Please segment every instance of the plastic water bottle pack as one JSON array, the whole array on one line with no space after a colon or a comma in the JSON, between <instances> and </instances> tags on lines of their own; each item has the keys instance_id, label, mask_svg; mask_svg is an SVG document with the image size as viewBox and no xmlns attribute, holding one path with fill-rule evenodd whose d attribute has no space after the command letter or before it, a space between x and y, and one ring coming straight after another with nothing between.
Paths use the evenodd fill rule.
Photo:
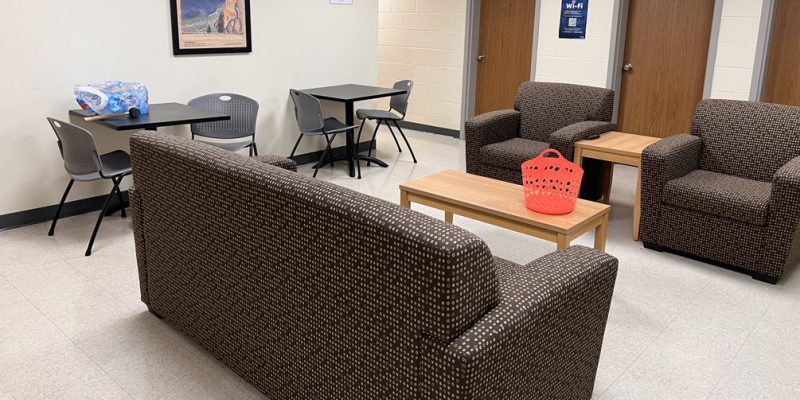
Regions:
<instances>
[{"instance_id":1,"label":"plastic water bottle pack","mask_svg":"<svg viewBox=\"0 0 800 400\"><path fill-rule=\"evenodd\" d=\"M135 82L113 81L109 81L104 83L98 84L76 85L74 91L78 103L82 109L92 111L99 115L118 114L128 112L131 108L136 108L143 114L148 114L149 104L147 87L144 84Z\"/></svg>"}]
</instances>

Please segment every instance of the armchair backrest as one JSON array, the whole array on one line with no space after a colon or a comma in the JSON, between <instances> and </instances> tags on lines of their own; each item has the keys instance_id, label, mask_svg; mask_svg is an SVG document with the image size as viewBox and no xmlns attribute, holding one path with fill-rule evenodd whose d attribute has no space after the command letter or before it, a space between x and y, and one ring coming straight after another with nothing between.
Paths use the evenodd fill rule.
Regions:
<instances>
[{"instance_id":1,"label":"armchair backrest","mask_svg":"<svg viewBox=\"0 0 800 400\"><path fill-rule=\"evenodd\" d=\"M715 99L709 99L700 101L697 107L693 121L691 133L702 138L702 148L699 163L700 169L761 181L769 182L777 170L793 158L800 155L800 108L791 106L757 102Z\"/></svg>"},{"instance_id":2,"label":"armchair backrest","mask_svg":"<svg viewBox=\"0 0 800 400\"><path fill-rule=\"evenodd\" d=\"M610 89L562 83L532 82L526 82L521 85L518 91L515 103L515 109L521 112L520 137L535 140L546 141L553 132L575 123L586 121L611 121L613 113L614 97L614 91Z\"/></svg>"}]
</instances>

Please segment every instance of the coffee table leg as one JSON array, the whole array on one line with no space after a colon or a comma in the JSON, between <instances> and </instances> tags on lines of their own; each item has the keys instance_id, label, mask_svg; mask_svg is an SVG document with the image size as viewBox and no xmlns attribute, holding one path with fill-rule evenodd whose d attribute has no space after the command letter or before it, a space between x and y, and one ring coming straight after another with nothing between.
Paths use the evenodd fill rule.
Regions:
<instances>
[{"instance_id":1,"label":"coffee table leg","mask_svg":"<svg viewBox=\"0 0 800 400\"><path fill-rule=\"evenodd\" d=\"M602 218L601 224L596 228L595 237L595 249L601 251L605 251L608 232L609 218L609 213L606 213Z\"/></svg>"},{"instance_id":2,"label":"coffee table leg","mask_svg":"<svg viewBox=\"0 0 800 400\"><path fill-rule=\"evenodd\" d=\"M570 246L570 242L565 234L558 234L557 241L557 250L560 251L565 249Z\"/></svg>"},{"instance_id":3,"label":"coffee table leg","mask_svg":"<svg viewBox=\"0 0 800 400\"><path fill-rule=\"evenodd\" d=\"M445 211L445 222L448 224L453 224L453 213L448 211Z\"/></svg>"},{"instance_id":4,"label":"coffee table leg","mask_svg":"<svg viewBox=\"0 0 800 400\"><path fill-rule=\"evenodd\" d=\"M401 190L400 204L402 207L409 208L410 210L411 206L407 192L403 190Z\"/></svg>"},{"instance_id":5,"label":"coffee table leg","mask_svg":"<svg viewBox=\"0 0 800 400\"><path fill-rule=\"evenodd\" d=\"M641 169L640 167L637 182L637 186L634 210L633 233L633 238L635 241L639 241L640 222L641 212Z\"/></svg>"}]
</instances>

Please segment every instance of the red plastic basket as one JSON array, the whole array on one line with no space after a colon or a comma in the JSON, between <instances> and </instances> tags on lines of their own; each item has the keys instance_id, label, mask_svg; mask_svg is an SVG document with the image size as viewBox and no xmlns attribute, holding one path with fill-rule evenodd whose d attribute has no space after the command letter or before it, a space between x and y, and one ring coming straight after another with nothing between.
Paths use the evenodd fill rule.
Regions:
<instances>
[{"instance_id":1,"label":"red plastic basket","mask_svg":"<svg viewBox=\"0 0 800 400\"><path fill-rule=\"evenodd\" d=\"M523 183L527 208L540 213L556 215L567 214L574 210L584 172L582 168L564 158L558 150L548 149L534 159L527 161L522 165ZM559 157L545 157L546 154L556 153Z\"/></svg>"}]
</instances>

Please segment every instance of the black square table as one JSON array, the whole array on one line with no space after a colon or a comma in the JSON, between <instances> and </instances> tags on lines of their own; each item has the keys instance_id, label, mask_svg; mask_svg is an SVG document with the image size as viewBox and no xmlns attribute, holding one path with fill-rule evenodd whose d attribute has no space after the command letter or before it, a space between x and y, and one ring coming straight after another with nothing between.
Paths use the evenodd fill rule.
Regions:
<instances>
[{"instance_id":1,"label":"black square table","mask_svg":"<svg viewBox=\"0 0 800 400\"><path fill-rule=\"evenodd\" d=\"M230 116L228 115L207 111L179 103L162 103L149 105L149 113L136 118L131 118L124 116L96 121L94 122L117 131L142 130L156 130L160 127L219 121L230 120ZM81 109L69 110L69 114L82 118L96 115L93 112Z\"/></svg>"},{"instance_id":2,"label":"black square table","mask_svg":"<svg viewBox=\"0 0 800 400\"><path fill-rule=\"evenodd\" d=\"M322 100L332 101L345 103L345 123L350 126L354 126L354 104L355 102L399 95L407 93L406 89L395 89L353 84L340 85L302 90L301 91ZM346 155L332 158L327 162L332 162L347 159L349 164L349 172L351 177L355 177L355 172L354 159L359 145L354 143L354 129L347 132L347 138ZM376 158L359 156L360 159L374 163L382 167L389 167L386 163ZM322 167L322 163L316 167Z\"/></svg>"}]
</instances>

